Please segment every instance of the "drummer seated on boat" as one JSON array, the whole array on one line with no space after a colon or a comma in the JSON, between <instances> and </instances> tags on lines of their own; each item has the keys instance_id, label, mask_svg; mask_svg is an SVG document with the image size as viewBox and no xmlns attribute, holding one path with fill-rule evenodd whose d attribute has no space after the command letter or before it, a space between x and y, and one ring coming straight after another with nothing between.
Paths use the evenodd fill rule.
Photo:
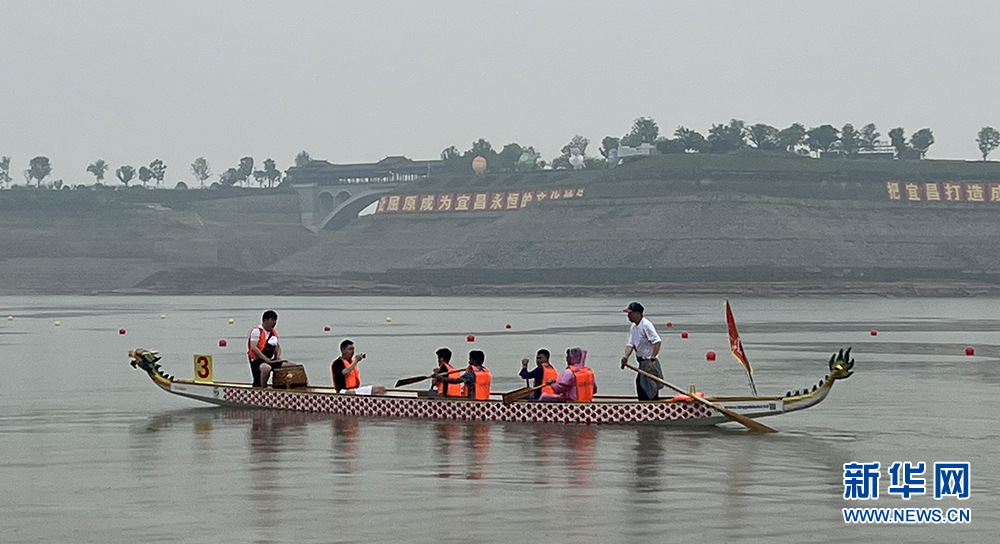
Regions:
<instances>
[{"instance_id":1,"label":"drummer seated on boat","mask_svg":"<svg viewBox=\"0 0 1000 544\"><path fill-rule=\"evenodd\" d=\"M539 398L543 401L566 401L591 402L597 391L597 388L593 370L585 366L587 350L577 347L568 349L566 357L567 369L562 372L557 380L549 380L553 394L544 394Z\"/></svg>"},{"instance_id":2,"label":"drummer seated on boat","mask_svg":"<svg viewBox=\"0 0 1000 544\"><path fill-rule=\"evenodd\" d=\"M365 353L355 355L355 347L353 341L346 339L340 343L341 356L332 363L331 369L334 386L338 393L362 395L384 395L386 391L385 386L377 385L361 386L360 374L357 368L358 364L367 357Z\"/></svg>"},{"instance_id":3,"label":"drummer seated on boat","mask_svg":"<svg viewBox=\"0 0 1000 544\"><path fill-rule=\"evenodd\" d=\"M281 368L282 364L280 360L281 350L278 334L274 327L277 321L277 313L272 310L266 310L262 316L262 324L251 330L248 336L248 357L253 379L253 387L266 387L267 383L273 369Z\"/></svg>"},{"instance_id":4,"label":"drummer seated on boat","mask_svg":"<svg viewBox=\"0 0 1000 544\"><path fill-rule=\"evenodd\" d=\"M457 378L447 377L440 378L439 381L450 384L462 384L462 396L472 399L483 400L489 399L491 386L491 375L488 369L484 365L485 357L484 352L478 350L474 350L469 352L469 365L463 375Z\"/></svg>"},{"instance_id":5,"label":"drummer seated on boat","mask_svg":"<svg viewBox=\"0 0 1000 544\"><path fill-rule=\"evenodd\" d=\"M434 376L443 375L442 377L457 378L461 376L461 371L449 364L452 357L452 351L447 348L440 348L436 353L438 365L433 372ZM437 391L438 396L455 397L462 397L462 385L459 383L446 383L435 377L431 388Z\"/></svg>"},{"instance_id":6,"label":"drummer seated on boat","mask_svg":"<svg viewBox=\"0 0 1000 544\"><path fill-rule=\"evenodd\" d=\"M559 372L549 363L550 353L547 349L540 349L536 354L536 368L528 372L528 368L529 359L525 358L521 360L522 368L519 375L522 379L529 380L534 380L533 386L541 389L533 392L530 399L539 399L542 394L555 395L555 394L548 382L558 380Z\"/></svg>"}]
</instances>

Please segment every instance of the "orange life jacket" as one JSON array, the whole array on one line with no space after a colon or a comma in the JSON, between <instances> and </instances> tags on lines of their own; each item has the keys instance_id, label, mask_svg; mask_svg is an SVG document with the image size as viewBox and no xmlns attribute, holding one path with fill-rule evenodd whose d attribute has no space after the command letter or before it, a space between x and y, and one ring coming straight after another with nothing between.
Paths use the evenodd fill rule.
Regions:
<instances>
[{"instance_id":1,"label":"orange life jacket","mask_svg":"<svg viewBox=\"0 0 1000 544\"><path fill-rule=\"evenodd\" d=\"M453 383L439 382L437 386L438 395L452 397L460 397L463 393L463 388L461 383ZM447 373L446 377L454 379L460 377L460 371L447 363L442 364L446 369Z\"/></svg>"},{"instance_id":2,"label":"orange life jacket","mask_svg":"<svg viewBox=\"0 0 1000 544\"><path fill-rule=\"evenodd\" d=\"M592 401L594 394L595 379L593 370L587 367L582 368L570 365L569 369L573 371L576 383L577 399L578 402L588 402Z\"/></svg>"},{"instance_id":3,"label":"orange life jacket","mask_svg":"<svg viewBox=\"0 0 1000 544\"><path fill-rule=\"evenodd\" d=\"M256 346L259 351L269 358L272 356L264 352L268 345L268 341L271 336L278 339L278 334L276 330L272 329L269 334L260 324L258 326L251 330L250 334L248 334L248 339L247 343L248 349L248 356L250 361L256 360L258 357L253 353L250 335L255 330L260 330L260 336Z\"/></svg>"},{"instance_id":4,"label":"orange life jacket","mask_svg":"<svg viewBox=\"0 0 1000 544\"><path fill-rule=\"evenodd\" d=\"M550 363L546 362L542 363L543 371L542 384L546 384L549 380L558 381L559 373ZM550 385L546 385L541 389L541 393L545 395L556 395L556 394Z\"/></svg>"},{"instance_id":5,"label":"orange life jacket","mask_svg":"<svg viewBox=\"0 0 1000 544\"><path fill-rule=\"evenodd\" d=\"M478 400L486 400L490 398L491 375L488 369L484 366L478 368L474 365L470 365L467 370L473 371L475 375L475 394L474 398ZM467 384L462 383L462 395L466 397L470 397Z\"/></svg>"},{"instance_id":6,"label":"orange life jacket","mask_svg":"<svg viewBox=\"0 0 1000 544\"><path fill-rule=\"evenodd\" d=\"M687 395L676 395L666 400L669 401L690 401L691 397ZM704 398L705 394L702 392L696 392L695 395L700 398Z\"/></svg>"},{"instance_id":7,"label":"orange life jacket","mask_svg":"<svg viewBox=\"0 0 1000 544\"><path fill-rule=\"evenodd\" d=\"M355 389L361 386L360 374L356 366L344 377L345 385L345 390ZM343 363L345 369L351 365L353 361L341 358L340 359ZM331 371L335 373L335 367L331 364ZM336 377L333 378L333 383L336 384Z\"/></svg>"}]
</instances>

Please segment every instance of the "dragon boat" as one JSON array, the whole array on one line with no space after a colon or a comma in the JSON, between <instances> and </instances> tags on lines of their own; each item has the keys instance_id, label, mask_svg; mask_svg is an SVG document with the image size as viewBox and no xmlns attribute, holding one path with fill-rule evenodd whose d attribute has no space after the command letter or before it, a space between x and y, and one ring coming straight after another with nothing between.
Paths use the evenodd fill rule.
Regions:
<instances>
[{"instance_id":1,"label":"dragon boat","mask_svg":"<svg viewBox=\"0 0 1000 544\"><path fill-rule=\"evenodd\" d=\"M177 379L162 370L156 352L140 348L130 352L132 367L144 370L159 388L175 395L230 408L255 408L378 418L409 418L430 420L547 423L592 425L614 425L618 424L707 426L721 424L731 419L711 406L684 397L649 401L636 401L633 397L611 396L595 396L592 402L543 402L523 400L506 404L498 393L487 400L427 396L423 390L389 389L384 396L371 396L337 393L334 388L312 386L290 389L254 387L245 383L205 382ZM709 401L739 415L754 418L778 415L816 406L827 397L836 381L851 377L854 362L848 349L834 354L829 361L829 374L810 387L787 392L784 396L732 396L704 397Z\"/></svg>"}]
</instances>

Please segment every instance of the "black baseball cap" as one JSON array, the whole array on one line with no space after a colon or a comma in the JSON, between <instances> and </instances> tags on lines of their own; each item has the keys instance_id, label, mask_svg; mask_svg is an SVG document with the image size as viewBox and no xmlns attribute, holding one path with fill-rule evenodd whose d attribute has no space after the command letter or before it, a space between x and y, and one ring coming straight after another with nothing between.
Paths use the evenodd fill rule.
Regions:
<instances>
[{"instance_id":1,"label":"black baseball cap","mask_svg":"<svg viewBox=\"0 0 1000 544\"><path fill-rule=\"evenodd\" d=\"M641 314L644 313L644 307L640 303L636 302L631 302L627 307L627 308L623 310L626 313L636 312Z\"/></svg>"}]
</instances>

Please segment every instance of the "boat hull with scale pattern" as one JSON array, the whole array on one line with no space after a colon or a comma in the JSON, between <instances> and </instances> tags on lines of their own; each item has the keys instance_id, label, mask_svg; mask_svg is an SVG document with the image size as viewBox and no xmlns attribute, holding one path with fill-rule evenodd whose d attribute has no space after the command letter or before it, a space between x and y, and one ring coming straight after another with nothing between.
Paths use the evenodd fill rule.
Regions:
<instances>
[{"instance_id":1,"label":"boat hull with scale pattern","mask_svg":"<svg viewBox=\"0 0 1000 544\"><path fill-rule=\"evenodd\" d=\"M553 402L521 401L505 404L497 393L487 400L433 397L426 396L415 390L389 390L382 397L338 393L331 387L307 387L292 389L263 388L241 383L203 382L176 379L162 372L155 352L140 348L130 352L132 366L146 371L155 384L164 391L194 400L231 408L255 408L375 418L405 418L446 421L548 423L588 425L716 425L730 420L712 407L686 399L669 399L653 401L638 401L630 397L596 396L592 402ZM736 413L753 418L772 416L812 407L825 400L836 381L850 376L853 364L849 349L846 356L843 351L831 358L829 375L809 389L789 393L784 396L746 397L705 397L710 401Z\"/></svg>"}]
</instances>

